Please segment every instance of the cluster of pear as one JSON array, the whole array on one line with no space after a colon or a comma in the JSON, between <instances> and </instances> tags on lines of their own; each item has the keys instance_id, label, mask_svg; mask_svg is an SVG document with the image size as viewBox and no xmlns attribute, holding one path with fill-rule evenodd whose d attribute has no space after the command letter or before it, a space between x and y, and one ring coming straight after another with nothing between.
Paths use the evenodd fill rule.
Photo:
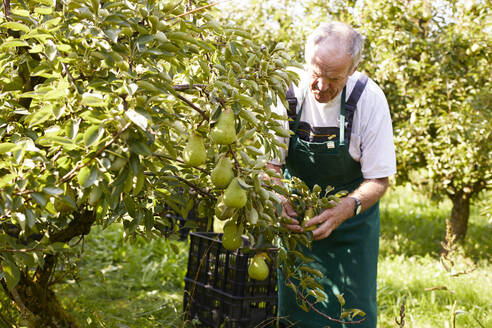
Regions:
<instances>
[{"instance_id":1,"label":"cluster of pear","mask_svg":"<svg viewBox=\"0 0 492 328\"><path fill-rule=\"evenodd\" d=\"M235 220L230 220L235 209L243 208L247 202L247 193L240 183L240 179L235 175L232 162L226 153L222 153L219 157L216 165L211 172L210 176L212 184L218 189L225 189L216 204L216 213L219 213L219 219L224 220L228 220L223 227L222 246L227 250L234 251L242 247L242 242L243 226ZM231 109L226 109L220 114L217 122L210 131L211 140L218 145L230 145L236 141L235 115ZM183 159L186 164L197 167L206 163L207 155L203 137L197 133L193 133L189 138L183 152ZM268 277L269 269L265 261L266 258L264 253L260 253L254 256L248 269L248 273L252 279L260 280L264 280ZM250 219L256 221L258 215L255 209L249 211L250 215L256 217Z\"/></svg>"},{"instance_id":2,"label":"cluster of pear","mask_svg":"<svg viewBox=\"0 0 492 328\"><path fill-rule=\"evenodd\" d=\"M231 160L225 154L220 156L217 164L211 173L211 180L214 186L219 189L225 189L222 200L227 207L234 208L241 208L245 206L247 201L247 193L240 185L237 177L235 177ZM226 109L220 114L217 122L211 130L210 135L213 141L219 145L228 145L232 143L236 140L235 118L234 112L230 109ZM189 166L199 166L205 163L207 158L207 152L204 143L203 137L194 132L190 137L183 151L183 159Z\"/></svg>"}]
</instances>

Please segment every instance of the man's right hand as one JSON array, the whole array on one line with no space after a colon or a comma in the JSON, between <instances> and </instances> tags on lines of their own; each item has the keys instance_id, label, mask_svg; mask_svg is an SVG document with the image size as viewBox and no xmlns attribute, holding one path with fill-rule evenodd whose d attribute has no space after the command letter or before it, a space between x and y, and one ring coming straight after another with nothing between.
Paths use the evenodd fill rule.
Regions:
<instances>
[{"instance_id":1,"label":"man's right hand","mask_svg":"<svg viewBox=\"0 0 492 328\"><path fill-rule=\"evenodd\" d=\"M283 224L285 227L294 232L302 232L303 230L298 221L293 218L297 217L297 214L294 209L291 203L286 198L282 197L282 216L290 220L290 224Z\"/></svg>"}]
</instances>

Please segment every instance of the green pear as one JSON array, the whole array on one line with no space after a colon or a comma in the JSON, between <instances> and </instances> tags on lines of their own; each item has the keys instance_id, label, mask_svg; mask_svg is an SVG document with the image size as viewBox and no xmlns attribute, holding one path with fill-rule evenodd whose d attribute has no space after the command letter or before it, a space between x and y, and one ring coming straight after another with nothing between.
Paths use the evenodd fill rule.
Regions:
<instances>
[{"instance_id":1,"label":"green pear","mask_svg":"<svg viewBox=\"0 0 492 328\"><path fill-rule=\"evenodd\" d=\"M242 246L242 226L238 226L234 221L228 221L224 226L223 231L224 231L222 239L222 243L223 247L230 251L234 251Z\"/></svg>"},{"instance_id":2,"label":"green pear","mask_svg":"<svg viewBox=\"0 0 492 328\"><path fill-rule=\"evenodd\" d=\"M241 208L245 206L247 201L247 192L239 184L238 179L236 176L230 183L226 190L225 189L223 200L225 205L232 208Z\"/></svg>"},{"instance_id":3,"label":"green pear","mask_svg":"<svg viewBox=\"0 0 492 328\"><path fill-rule=\"evenodd\" d=\"M223 194L222 196L220 196L216 203L214 210L215 218L222 221L230 219L233 216L235 209L228 207L224 204L223 198Z\"/></svg>"},{"instance_id":4,"label":"green pear","mask_svg":"<svg viewBox=\"0 0 492 328\"><path fill-rule=\"evenodd\" d=\"M247 212L247 218L249 223L253 225L257 224L259 216L258 211L254 208L250 208L252 209Z\"/></svg>"},{"instance_id":5,"label":"green pear","mask_svg":"<svg viewBox=\"0 0 492 328\"><path fill-rule=\"evenodd\" d=\"M199 134L194 133L194 134L190 136L188 142L183 151L183 159L188 165L193 166L199 166L205 163L207 156L206 150L204 144L203 139Z\"/></svg>"},{"instance_id":6,"label":"green pear","mask_svg":"<svg viewBox=\"0 0 492 328\"><path fill-rule=\"evenodd\" d=\"M232 163L228 157L224 156L219 159L219 160L216 166L211 173L211 181L217 188L222 189L226 188L234 177L234 173L232 167Z\"/></svg>"},{"instance_id":7,"label":"green pear","mask_svg":"<svg viewBox=\"0 0 492 328\"><path fill-rule=\"evenodd\" d=\"M222 112L219 117L217 122L210 132L211 136L215 143L223 145L227 145L232 143L236 140L235 117L233 112L230 108Z\"/></svg>"},{"instance_id":8,"label":"green pear","mask_svg":"<svg viewBox=\"0 0 492 328\"><path fill-rule=\"evenodd\" d=\"M263 253L259 253L254 256L252 261L248 268L248 273L251 278L257 280L264 280L268 277L269 273L269 269L268 266L265 261L266 255Z\"/></svg>"}]
</instances>

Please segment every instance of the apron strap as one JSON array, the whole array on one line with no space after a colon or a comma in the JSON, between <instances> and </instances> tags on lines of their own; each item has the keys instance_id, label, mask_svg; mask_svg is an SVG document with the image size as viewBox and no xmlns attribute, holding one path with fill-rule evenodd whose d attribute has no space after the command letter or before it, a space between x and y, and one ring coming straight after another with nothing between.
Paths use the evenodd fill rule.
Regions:
<instances>
[{"instance_id":1,"label":"apron strap","mask_svg":"<svg viewBox=\"0 0 492 328\"><path fill-rule=\"evenodd\" d=\"M289 106L288 111L288 115L289 117L293 117L296 115L297 103L297 99L295 95L294 89L294 85L295 84L291 83L286 93L286 99L288 103Z\"/></svg>"},{"instance_id":2,"label":"apron strap","mask_svg":"<svg viewBox=\"0 0 492 328\"><path fill-rule=\"evenodd\" d=\"M354 87L345 105L346 109L345 119L347 123L346 132L346 138L344 138L346 144L349 145L352 128L354 114L357 109L357 104L366 86L368 79L367 75L361 74ZM345 99L344 97L341 98Z\"/></svg>"},{"instance_id":3,"label":"apron strap","mask_svg":"<svg viewBox=\"0 0 492 328\"><path fill-rule=\"evenodd\" d=\"M345 132L345 125L346 105L345 99L346 97L346 86L345 86L342 91L341 99L340 116L339 141L339 145L343 145L345 144L345 140L344 136Z\"/></svg>"},{"instance_id":4,"label":"apron strap","mask_svg":"<svg viewBox=\"0 0 492 328\"><path fill-rule=\"evenodd\" d=\"M297 113L295 117L295 121L293 125L292 131L295 133L296 133L300 122L300 120L302 113L304 100L307 92L307 88L306 88L302 90L302 97L300 102L301 106L299 112L300 113ZM296 106L297 104L297 98L296 100ZM294 114L295 112L296 108L295 110L294 108ZM289 117L291 117L290 114ZM289 105L290 107L290 102Z\"/></svg>"}]
</instances>

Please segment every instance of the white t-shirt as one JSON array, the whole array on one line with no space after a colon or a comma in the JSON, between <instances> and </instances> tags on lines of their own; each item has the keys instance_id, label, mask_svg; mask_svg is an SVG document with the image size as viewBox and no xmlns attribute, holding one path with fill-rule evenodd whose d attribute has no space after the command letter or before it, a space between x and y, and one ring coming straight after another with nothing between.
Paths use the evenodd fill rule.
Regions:
<instances>
[{"instance_id":1,"label":"white t-shirt","mask_svg":"<svg viewBox=\"0 0 492 328\"><path fill-rule=\"evenodd\" d=\"M360 162L364 179L370 179L387 177L396 173L396 160L392 126L387 100L382 90L374 81L369 78L365 88L359 99L353 119L349 153L355 161ZM316 101L312 94L307 88L307 77L301 72L300 88L295 86L294 90L297 100L297 114L301 107L301 101L303 97L303 91L306 90L302 113L300 120L304 130L309 127L311 131L325 131L327 127L339 127L341 93L334 99L328 103L320 103ZM346 99L348 99L361 73L356 72L347 80ZM284 164L287 151L282 149L282 157L271 161L271 163L279 165ZM281 115L286 115L286 109L280 101L274 111ZM287 138L276 137L282 142L288 144ZM288 129L288 121L282 121L284 128Z\"/></svg>"}]
</instances>

